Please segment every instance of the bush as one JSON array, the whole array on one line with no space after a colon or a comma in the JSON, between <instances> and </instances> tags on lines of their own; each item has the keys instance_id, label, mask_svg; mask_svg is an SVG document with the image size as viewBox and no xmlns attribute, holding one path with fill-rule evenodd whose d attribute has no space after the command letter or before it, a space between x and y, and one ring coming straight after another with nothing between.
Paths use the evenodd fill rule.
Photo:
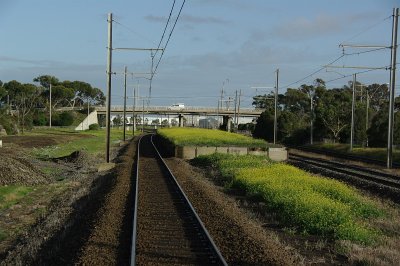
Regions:
<instances>
[{"instance_id":1,"label":"bush","mask_svg":"<svg viewBox=\"0 0 400 266\"><path fill-rule=\"evenodd\" d=\"M47 114L43 112L35 112L33 116L33 125L36 126L44 126L48 125L48 114Z\"/></svg>"},{"instance_id":2,"label":"bush","mask_svg":"<svg viewBox=\"0 0 400 266\"><path fill-rule=\"evenodd\" d=\"M52 118L52 124L56 126L71 126L74 121L74 116L73 112L65 111L66 112L58 113L54 114L54 115Z\"/></svg>"},{"instance_id":3,"label":"bush","mask_svg":"<svg viewBox=\"0 0 400 266\"><path fill-rule=\"evenodd\" d=\"M89 126L89 130L99 130L100 128L99 124L95 123L96 124L90 124Z\"/></svg>"}]
</instances>

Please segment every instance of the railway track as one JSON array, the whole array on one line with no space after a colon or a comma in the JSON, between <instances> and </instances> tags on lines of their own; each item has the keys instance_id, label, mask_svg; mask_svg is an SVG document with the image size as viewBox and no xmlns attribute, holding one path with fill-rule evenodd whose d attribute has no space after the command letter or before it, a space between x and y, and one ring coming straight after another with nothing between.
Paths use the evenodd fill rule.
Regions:
<instances>
[{"instance_id":1,"label":"railway track","mask_svg":"<svg viewBox=\"0 0 400 266\"><path fill-rule=\"evenodd\" d=\"M321 174L345 180L367 189L373 192L377 192L379 194L384 194L397 202L400 202L400 177L379 171L346 163L337 162L329 160L311 157L297 154L289 153L289 163L301 168L308 170L315 173L321 173Z\"/></svg>"},{"instance_id":2,"label":"railway track","mask_svg":"<svg viewBox=\"0 0 400 266\"><path fill-rule=\"evenodd\" d=\"M364 156L354 155L348 154L341 152L332 150L320 149L315 148L306 146L294 146L291 148L306 152L308 152L325 155L343 159L352 161L356 161L375 165L380 166L386 166L387 162L379 160ZM393 162L393 168L400 168L400 164L396 162Z\"/></svg>"},{"instance_id":3,"label":"railway track","mask_svg":"<svg viewBox=\"0 0 400 266\"><path fill-rule=\"evenodd\" d=\"M224 259L197 215L194 209L173 175L164 162L152 141L152 135L145 135L139 141L137 152L135 210L134 215L131 260L131 265L153 265L157 264L170 265L227 265Z\"/></svg>"}]
</instances>

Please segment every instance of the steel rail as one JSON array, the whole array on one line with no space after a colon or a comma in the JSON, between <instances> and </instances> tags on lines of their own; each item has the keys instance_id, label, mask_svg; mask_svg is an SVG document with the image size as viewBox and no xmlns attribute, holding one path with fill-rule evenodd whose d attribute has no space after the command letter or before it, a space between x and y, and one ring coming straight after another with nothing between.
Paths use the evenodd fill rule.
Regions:
<instances>
[{"instance_id":1,"label":"steel rail","mask_svg":"<svg viewBox=\"0 0 400 266\"><path fill-rule=\"evenodd\" d=\"M151 138L151 142L154 148L160 159L172 178L174 182L179 189L180 193L181 193L188 204L191 210L195 216L197 221L200 225L205 234L210 242L217 256L222 263L222 264L227 266L228 265L222 255L212 238L211 236L205 227L203 223L192 205L190 201L179 184L176 178L162 157L155 145L153 141L153 138L154 134L152 134Z\"/></svg>"},{"instance_id":2,"label":"steel rail","mask_svg":"<svg viewBox=\"0 0 400 266\"><path fill-rule=\"evenodd\" d=\"M138 194L139 166L140 146L141 141L143 137L144 136L141 136L138 141L137 148L137 152L136 150L137 156L135 164L136 165L135 184L134 201L133 218L133 228L131 244L130 263L131 266L135 266L136 264L136 252L137 232L137 219L138 199Z\"/></svg>"},{"instance_id":3,"label":"steel rail","mask_svg":"<svg viewBox=\"0 0 400 266\"><path fill-rule=\"evenodd\" d=\"M222 255L197 213L184 192L182 188L162 157L160 153L153 142L153 138L154 134L151 134L151 143L158 157L157 159L162 163L162 165L167 171L178 191L182 196L200 227L208 241L211 245L212 252L222 265L228 265ZM140 146L143 135L138 141L137 155L136 162L136 177L135 194L134 198L135 202L134 207L133 230L132 234L131 249L130 265L132 266L136 265L136 258L137 232L137 219L139 187L139 173L140 151Z\"/></svg>"},{"instance_id":4,"label":"steel rail","mask_svg":"<svg viewBox=\"0 0 400 266\"><path fill-rule=\"evenodd\" d=\"M288 147L290 148L302 151L325 155L339 158L344 159L361 162L368 163L381 166L386 166L386 161L384 161L367 157L363 156L357 156L337 151L329 150L317 149L312 147L302 146L294 146L292 147ZM393 163L393 167L396 168L400 168L400 163Z\"/></svg>"},{"instance_id":5,"label":"steel rail","mask_svg":"<svg viewBox=\"0 0 400 266\"><path fill-rule=\"evenodd\" d=\"M390 188L400 189L400 184L399 180L396 180L396 176L390 175L388 174L370 170L371 169L364 169L360 167L349 165L345 165L337 162L304 156L291 154L289 157L289 161L299 162L303 163L324 169L354 177L355 177L362 181L366 181L376 183L376 184Z\"/></svg>"}]
</instances>

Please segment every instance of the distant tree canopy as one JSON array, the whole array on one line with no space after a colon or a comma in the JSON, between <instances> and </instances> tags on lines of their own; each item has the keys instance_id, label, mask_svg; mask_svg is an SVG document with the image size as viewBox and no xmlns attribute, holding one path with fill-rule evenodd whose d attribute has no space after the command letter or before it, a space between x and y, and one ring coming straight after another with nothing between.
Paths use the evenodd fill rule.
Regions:
<instances>
[{"instance_id":1,"label":"distant tree canopy","mask_svg":"<svg viewBox=\"0 0 400 266\"><path fill-rule=\"evenodd\" d=\"M310 142L311 126L311 120L313 123L313 137L316 142L327 138L334 142L342 142L346 143L350 141L351 110L352 98L352 82L340 88L327 89L323 80L317 79L311 84L304 84L297 88L288 88L286 92L278 95L277 124L278 142L297 144ZM355 143L362 145L381 146L386 144L387 140L388 106L388 84L378 84L364 85L356 83L356 90L354 136ZM256 95L253 99L253 105L257 108L266 109L258 118L253 132L253 136L266 139L268 141L273 141L274 105L274 94ZM397 96L395 107L395 122L394 135L395 143L400 143L400 98Z\"/></svg>"},{"instance_id":2,"label":"distant tree canopy","mask_svg":"<svg viewBox=\"0 0 400 266\"><path fill-rule=\"evenodd\" d=\"M35 123L38 125L44 125L48 117L37 112L49 112L49 108L69 107L86 106L87 103L91 105L103 105L105 101L105 97L103 93L100 89L93 87L88 83L81 81L61 81L56 77L48 75L42 75L33 79L34 84L28 83L24 84L14 80L4 83L0 80L0 109L1 123L9 125L16 124L15 128L19 128L22 132L27 128L31 127ZM63 121L69 121L63 124L71 124L71 118L62 113L61 117ZM50 104L50 86L51 88L51 107ZM9 104L6 109L4 107ZM58 118L54 117L55 121Z\"/></svg>"}]
</instances>

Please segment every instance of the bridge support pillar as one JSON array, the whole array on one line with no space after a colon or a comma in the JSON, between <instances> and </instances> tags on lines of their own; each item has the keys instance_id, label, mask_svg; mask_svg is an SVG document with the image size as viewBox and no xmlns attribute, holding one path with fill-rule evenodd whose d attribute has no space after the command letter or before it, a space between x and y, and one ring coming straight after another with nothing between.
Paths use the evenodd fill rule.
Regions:
<instances>
[{"instance_id":1,"label":"bridge support pillar","mask_svg":"<svg viewBox=\"0 0 400 266\"><path fill-rule=\"evenodd\" d=\"M184 125L184 121L183 116L184 115L180 114L178 116L179 121L178 125L180 126L178 127L183 127Z\"/></svg>"},{"instance_id":2,"label":"bridge support pillar","mask_svg":"<svg viewBox=\"0 0 400 266\"><path fill-rule=\"evenodd\" d=\"M231 131L232 121L232 117L227 115L228 116L223 116L223 126L227 129L225 130L229 132Z\"/></svg>"}]
</instances>

